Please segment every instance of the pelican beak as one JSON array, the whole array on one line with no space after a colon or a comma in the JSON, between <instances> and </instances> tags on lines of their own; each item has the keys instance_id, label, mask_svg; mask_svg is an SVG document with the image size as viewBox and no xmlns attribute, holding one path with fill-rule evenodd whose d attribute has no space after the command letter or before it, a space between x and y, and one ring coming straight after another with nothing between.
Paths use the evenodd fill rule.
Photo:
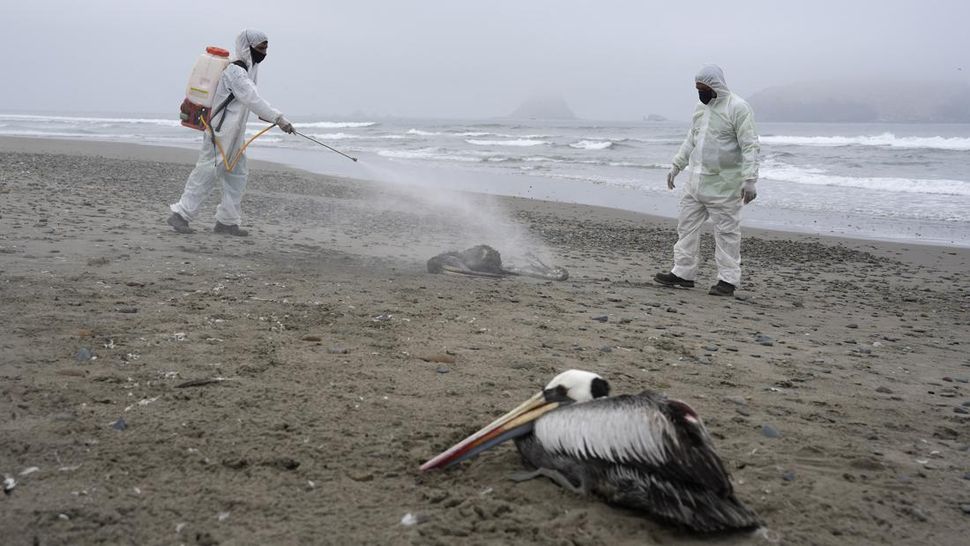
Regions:
<instances>
[{"instance_id":1,"label":"pelican beak","mask_svg":"<svg viewBox=\"0 0 970 546\"><path fill-rule=\"evenodd\" d=\"M544 392L540 392L510 412L497 419L485 427L423 464L420 468L423 471L450 466L467 459L515 437L522 436L531 432L534 421L544 414L559 407L560 403L547 401Z\"/></svg>"}]
</instances>

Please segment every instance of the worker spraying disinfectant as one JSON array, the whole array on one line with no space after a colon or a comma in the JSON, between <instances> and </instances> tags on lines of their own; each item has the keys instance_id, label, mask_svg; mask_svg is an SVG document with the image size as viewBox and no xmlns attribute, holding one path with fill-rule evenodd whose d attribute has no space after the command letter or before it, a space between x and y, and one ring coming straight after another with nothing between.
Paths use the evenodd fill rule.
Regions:
<instances>
[{"instance_id":1,"label":"worker spraying disinfectant","mask_svg":"<svg viewBox=\"0 0 970 546\"><path fill-rule=\"evenodd\" d=\"M264 33L254 30L244 30L236 37L234 58L230 59L227 51L209 47L197 63L191 77L181 111L182 124L205 132L198 160L186 183L179 201L169 206L172 212L167 221L178 233L186 234L195 232L188 224L194 220L200 206L217 184L221 183L222 198L216 210L214 232L238 236L248 236L248 231L240 228L241 216L241 200L246 186L248 171L246 164L245 150L251 142L275 126L287 133L295 133L356 161L357 160L305 135L296 132L288 120L259 95L256 86L258 64L267 57L268 39ZM246 124L251 111L272 124L244 142Z\"/></svg>"}]
</instances>

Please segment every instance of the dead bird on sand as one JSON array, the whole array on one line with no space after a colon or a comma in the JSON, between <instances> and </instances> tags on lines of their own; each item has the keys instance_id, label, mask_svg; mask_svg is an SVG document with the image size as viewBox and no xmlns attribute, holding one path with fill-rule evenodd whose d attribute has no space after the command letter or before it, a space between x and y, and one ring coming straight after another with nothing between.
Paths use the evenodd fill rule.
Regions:
<instances>
[{"instance_id":1,"label":"dead bird on sand","mask_svg":"<svg viewBox=\"0 0 970 546\"><path fill-rule=\"evenodd\" d=\"M509 266L503 265L500 253L489 245L477 245L461 252L453 251L440 254L428 260L427 269L429 273L452 273L495 278L514 275L531 277L548 280L563 281L568 280L568 273L566 269L561 267L549 267L532 254L527 255L530 264L523 267Z\"/></svg>"}]
</instances>

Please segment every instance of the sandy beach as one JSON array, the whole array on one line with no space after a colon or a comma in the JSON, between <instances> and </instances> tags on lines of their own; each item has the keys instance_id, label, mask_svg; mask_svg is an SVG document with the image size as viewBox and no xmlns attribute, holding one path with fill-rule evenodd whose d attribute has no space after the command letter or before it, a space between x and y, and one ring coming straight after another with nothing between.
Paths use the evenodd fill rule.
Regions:
<instances>
[{"instance_id":1,"label":"sandy beach","mask_svg":"<svg viewBox=\"0 0 970 546\"><path fill-rule=\"evenodd\" d=\"M700 538L559 488L548 479L514 483L508 476L522 467L513 445L504 445L454 469L422 474L418 465L529 397L557 373L574 367L600 373L618 394L655 389L687 402L700 413L735 481L738 497L759 513L782 544L964 544L970 518L970 250L746 230L743 242L744 280L735 300L706 294L715 277L712 236L702 238L703 265L697 289L659 288L650 279L670 267L675 221L611 209L475 195L420 194L410 189L309 174L277 165L253 162L242 211L249 238L231 238L211 232L217 193L209 198L192 235L177 235L164 222L195 160L196 151L119 144L2 138L0 147L0 473L16 482L0 499L3 544L760 544L764 539L741 535ZM492 244L513 263L526 250L570 271L565 283L523 278L485 279L426 273L428 257L481 243Z\"/></svg>"}]
</instances>

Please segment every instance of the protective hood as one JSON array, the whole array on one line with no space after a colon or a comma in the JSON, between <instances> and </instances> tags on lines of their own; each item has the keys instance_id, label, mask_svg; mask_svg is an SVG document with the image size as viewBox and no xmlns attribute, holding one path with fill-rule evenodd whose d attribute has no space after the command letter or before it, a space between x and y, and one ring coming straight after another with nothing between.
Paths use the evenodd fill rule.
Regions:
<instances>
[{"instance_id":1,"label":"protective hood","mask_svg":"<svg viewBox=\"0 0 970 546\"><path fill-rule=\"evenodd\" d=\"M695 81L711 87L717 94L717 98L706 104L700 102L696 105L687 137L675 156L672 163L677 169L690 171L690 176L684 190L701 203L712 205L741 201L741 185L747 180L757 180L760 146L752 109L742 98L730 92L726 84L723 72L717 65L704 65L696 75Z\"/></svg>"},{"instance_id":2,"label":"protective hood","mask_svg":"<svg viewBox=\"0 0 970 546\"><path fill-rule=\"evenodd\" d=\"M245 62L251 74L255 66L251 54L250 48L268 40L266 34L258 30L246 29L241 32L237 37L235 41L235 55L232 60L241 60Z\"/></svg>"},{"instance_id":3,"label":"protective hood","mask_svg":"<svg viewBox=\"0 0 970 546\"><path fill-rule=\"evenodd\" d=\"M706 85L712 88L717 93L718 97L725 97L729 95L730 91L726 84L725 78L722 70L719 66L712 64L705 64L699 71L695 77L695 81Z\"/></svg>"}]
</instances>

